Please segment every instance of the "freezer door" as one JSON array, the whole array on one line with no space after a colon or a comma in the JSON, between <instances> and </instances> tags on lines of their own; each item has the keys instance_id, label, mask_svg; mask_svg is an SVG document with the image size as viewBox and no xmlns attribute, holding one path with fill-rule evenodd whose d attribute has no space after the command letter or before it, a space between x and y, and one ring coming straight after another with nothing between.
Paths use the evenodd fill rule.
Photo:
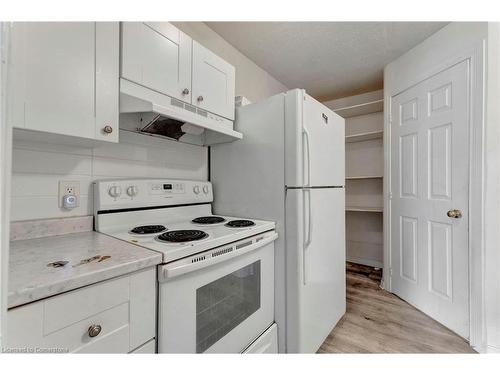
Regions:
<instances>
[{"instance_id":1,"label":"freezer door","mask_svg":"<svg viewBox=\"0 0 500 375\"><path fill-rule=\"evenodd\" d=\"M306 353L315 353L346 311L345 259L345 216L344 207L345 193L343 188L330 188L328 189L288 189L286 198L287 222L286 226L287 286L287 352Z\"/></svg>"},{"instance_id":2,"label":"freezer door","mask_svg":"<svg viewBox=\"0 0 500 375\"><path fill-rule=\"evenodd\" d=\"M287 92L285 116L286 122L285 128L286 180L286 185L295 187L306 186L345 186L345 120L303 91L298 89Z\"/></svg>"}]
</instances>

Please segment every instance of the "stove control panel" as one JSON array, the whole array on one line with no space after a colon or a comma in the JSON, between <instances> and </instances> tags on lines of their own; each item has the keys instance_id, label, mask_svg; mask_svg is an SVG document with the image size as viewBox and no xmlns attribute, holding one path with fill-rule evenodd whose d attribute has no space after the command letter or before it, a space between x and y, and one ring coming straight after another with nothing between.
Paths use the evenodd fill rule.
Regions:
<instances>
[{"instance_id":1,"label":"stove control panel","mask_svg":"<svg viewBox=\"0 0 500 375\"><path fill-rule=\"evenodd\" d=\"M213 199L212 183L205 181L181 180L152 179L139 179L135 180L106 180L94 182L94 207L96 212L105 210L177 205L199 203L211 203Z\"/></svg>"},{"instance_id":2,"label":"stove control panel","mask_svg":"<svg viewBox=\"0 0 500 375\"><path fill-rule=\"evenodd\" d=\"M173 194L185 194L185 182L175 182L177 183L168 182L164 183L160 182L154 182L149 185L149 189L150 189L149 193L154 195Z\"/></svg>"}]
</instances>

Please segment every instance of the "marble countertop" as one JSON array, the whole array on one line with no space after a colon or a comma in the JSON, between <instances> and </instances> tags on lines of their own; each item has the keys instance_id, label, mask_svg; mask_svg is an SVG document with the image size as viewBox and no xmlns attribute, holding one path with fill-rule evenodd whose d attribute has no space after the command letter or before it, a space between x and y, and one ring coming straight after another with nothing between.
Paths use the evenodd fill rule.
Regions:
<instances>
[{"instance_id":1,"label":"marble countertop","mask_svg":"<svg viewBox=\"0 0 500 375\"><path fill-rule=\"evenodd\" d=\"M9 263L8 308L14 307L78 288L159 264L162 262L162 254L92 231L47 237L12 241L10 245ZM96 259L88 263L75 266L82 260L97 256L110 256L100 262ZM67 261L67 265L57 268L50 267L46 264L57 261Z\"/></svg>"}]
</instances>

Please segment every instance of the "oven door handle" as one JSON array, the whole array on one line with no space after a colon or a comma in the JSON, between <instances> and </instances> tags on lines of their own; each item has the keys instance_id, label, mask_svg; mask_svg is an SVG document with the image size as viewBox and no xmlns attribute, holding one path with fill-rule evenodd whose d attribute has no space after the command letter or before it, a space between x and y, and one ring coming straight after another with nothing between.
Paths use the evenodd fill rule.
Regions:
<instances>
[{"instance_id":1,"label":"oven door handle","mask_svg":"<svg viewBox=\"0 0 500 375\"><path fill-rule=\"evenodd\" d=\"M265 246L275 240L279 235L275 232L263 234L262 239L242 247L238 247L238 243L243 243L249 239L240 241L231 245L232 251L229 251L221 255L213 256L211 255L218 252L221 248L214 249L194 255L184 259L160 266L158 276L160 282L191 272L199 270L231 259ZM203 260L192 262L192 258L200 258L204 256L207 257ZM224 249L228 249L230 245L222 247Z\"/></svg>"}]
</instances>

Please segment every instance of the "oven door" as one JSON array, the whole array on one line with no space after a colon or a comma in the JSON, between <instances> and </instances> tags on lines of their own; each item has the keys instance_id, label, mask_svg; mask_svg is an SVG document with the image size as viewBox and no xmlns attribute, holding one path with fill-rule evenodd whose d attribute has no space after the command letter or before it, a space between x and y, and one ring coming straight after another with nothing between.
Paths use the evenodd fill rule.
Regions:
<instances>
[{"instance_id":1,"label":"oven door","mask_svg":"<svg viewBox=\"0 0 500 375\"><path fill-rule=\"evenodd\" d=\"M159 267L158 352L163 353L238 353L242 351L274 322L274 241L278 235L274 232L269 232L233 244Z\"/></svg>"}]
</instances>

